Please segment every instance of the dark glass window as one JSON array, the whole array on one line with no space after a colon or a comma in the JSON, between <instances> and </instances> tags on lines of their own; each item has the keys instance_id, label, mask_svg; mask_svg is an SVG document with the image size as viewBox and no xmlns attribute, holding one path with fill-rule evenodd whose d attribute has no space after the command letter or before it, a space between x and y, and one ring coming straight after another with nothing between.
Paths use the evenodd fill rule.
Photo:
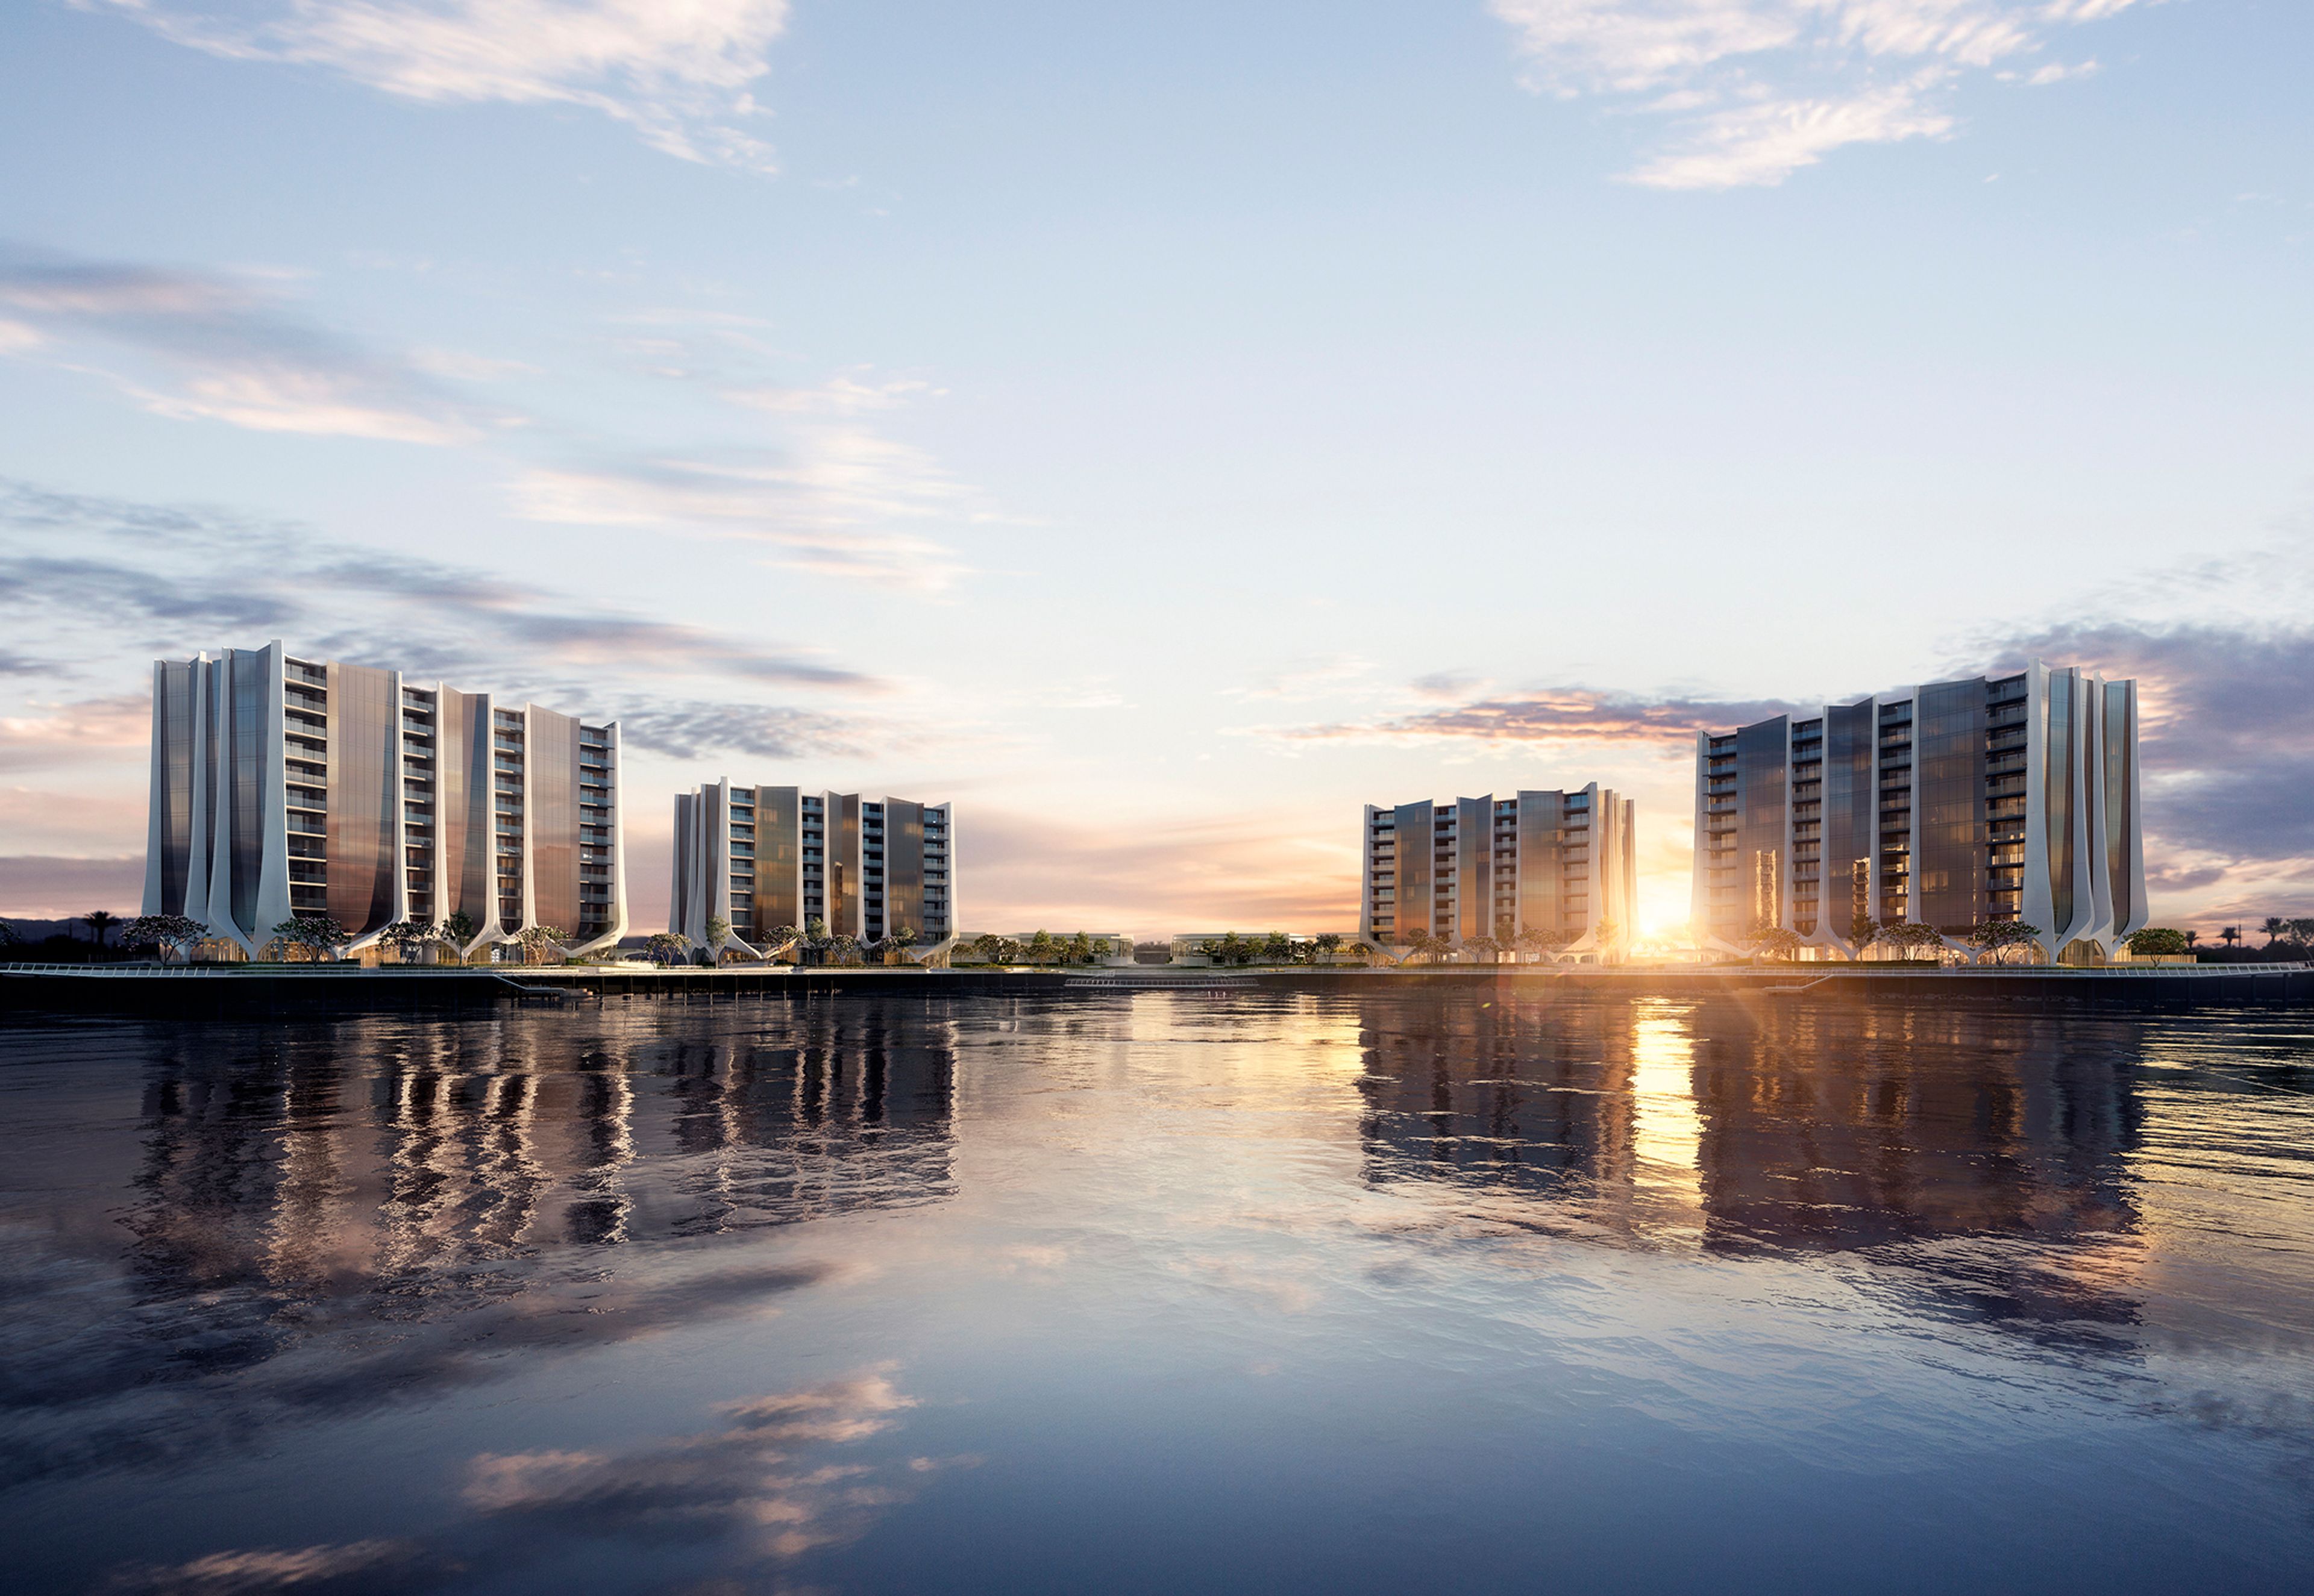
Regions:
<instances>
[{"instance_id":1,"label":"dark glass window","mask_svg":"<svg viewBox=\"0 0 2314 1596\"><path fill-rule=\"evenodd\" d=\"M2074 919L2074 888L2073 808L2076 797L2077 728L2074 717L2075 681L2071 672L2052 672L2045 702L2045 837L2054 926L2044 929L2062 935Z\"/></svg>"},{"instance_id":2,"label":"dark glass window","mask_svg":"<svg viewBox=\"0 0 2314 1596\"><path fill-rule=\"evenodd\" d=\"M1873 914L1868 887L1877 828L1877 797L1872 772L1876 733L1874 700L1826 710L1822 787L1822 917L1833 932L1846 937L1855 918Z\"/></svg>"},{"instance_id":3,"label":"dark glass window","mask_svg":"<svg viewBox=\"0 0 2314 1596\"><path fill-rule=\"evenodd\" d=\"M326 828L328 914L358 935L383 928L393 920L394 873L401 867L394 850L395 823L401 798L395 776L395 746L401 735L399 684L393 672L374 667L332 663L327 666L329 729L327 751L328 787Z\"/></svg>"},{"instance_id":4,"label":"dark glass window","mask_svg":"<svg viewBox=\"0 0 2314 1596\"><path fill-rule=\"evenodd\" d=\"M1914 752L1919 856L1912 860L1912 919L1952 934L1964 933L1988 917L1984 865L1987 847L1985 688L1981 679L1925 686L1919 696Z\"/></svg>"},{"instance_id":5,"label":"dark glass window","mask_svg":"<svg viewBox=\"0 0 2314 1596\"><path fill-rule=\"evenodd\" d=\"M1714 913L1714 921L1730 923L1739 931L1760 921L1781 921L1781 876L1788 795L1787 719L1779 717L1740 728L1736 734L1737 775L1736 881L1740 890L1734 900L1734 913Z\"/></svg>"}]
</instances>

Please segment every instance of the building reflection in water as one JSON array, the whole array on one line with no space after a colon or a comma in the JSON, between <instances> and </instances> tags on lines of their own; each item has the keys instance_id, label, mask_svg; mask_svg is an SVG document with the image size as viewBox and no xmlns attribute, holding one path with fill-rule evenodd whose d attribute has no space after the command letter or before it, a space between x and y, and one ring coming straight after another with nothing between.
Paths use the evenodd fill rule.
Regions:
<instances>
[{"instance_id":1,"label":"building reflection in water","mask_svg":"<svg viewBox=\"0 0 2314 1596\"><path fill-rule=\"evenodd\" d=\"M2083 1019L1977 1011L1656 1001L1453 1007L1411 1001L1373 1003L1365 1017L1364 1153L1369 1180L1442 1187L1478 1222L1728 1256L1847 1253L1933 1287L1935 1310L2081 1330L2134 1318L2132 1274L2139 1251L2128 1169L2142 1118L2129 1040L2085 1049Z\"/></svg>"},{"instance_id":2,"label":"building reflection in water","mask_svg":"<svg viewBox=\"0 0 2314 1596\"><path fill-rule=\"evenodd\" d=\"M824 1265L712 1246L713 1239L843 1212L927 1204L951 1195L956 1045L950 1022L916 1009L778 1010L748 1025L664 1029L654 1013L494 1026L363 1021L274 1035L239 1029L157 1043L146 1078L130 1201L114 1211L126 1234L118 1290L60 1291L14 1306L70 1354L20 1366L0 1397L0 1411L83 1414L81 1425L12 1424L0 1450L0 1479L200 1442L146 1414L118 1430L90 1415L134 1389L238 1371L254 1378L231 1423L261 1423L269 1410L355 1406L481 1376L479 1357L524 1347L583 1345L756 1307L826 1273ZM60 1251L10 1269L32 1280L83 1267Z\"/></svg>"}]
</instances>

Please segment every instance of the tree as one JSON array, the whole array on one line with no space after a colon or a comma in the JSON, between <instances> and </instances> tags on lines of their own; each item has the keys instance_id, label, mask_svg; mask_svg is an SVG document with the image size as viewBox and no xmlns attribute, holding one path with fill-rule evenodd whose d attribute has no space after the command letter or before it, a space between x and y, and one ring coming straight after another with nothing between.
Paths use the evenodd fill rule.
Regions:
<instances>
[{"instance_id":1,"label":"tree","mask_svg":"<svg viewBox=\"0 0 2314 1596\"><path fill-rule=\"evenodd\" d=\"M270 934L273 940L290 949L303 949L316 960L328 957L349 939L349 933L341 924L327 914L303 913L275 925Z\"/></svg>"},{"instance_id":2,"label":"tree","mask_svg":"<svg viewBox=\"0 0 2314 1596\"><path fill-rule=\"evenodd\" d=\"M6 948L19 945L22 940L21 934L11 925L4 921L0 921L0 948Z\"/></svg>"},{"instance_id":3,"label":"tree","mask_svg":"<svg viewBox=\"0 0 2314 1596\"><path fill-rule=\"evenodd\" d=\"M479 928L471 915L464 909L454 913L442 922L441 930L452 947L456 958L461 961L464 959L478 933Z\"/></svg>"},{"instance_id":4,"label":"tree","mask_svg":"<svg viewBox=\"0 0 2314 1596\"><path fill-rule=\"evenodd\" d=\"M807 918L803 930L803 941L808 948L819 948L826 947L830 941L827 924L824 918L815 916Z\"/></svg>"},{"instance_id":5,"label":"tree","mask_svg":"<svg viewBox=\"0 0 2314 1596\"><path fill-rule=\"evenodd\" d=\"M2186 954L2191 947L2188 934L2174 928L2147 927L2133 932L2124 939L2124 946L2133 957L2173 957Z\"/></svg>"},{"instance_id":6,"label":"tree","mask_svg":"<svg viewBox=\"0 0 2314 1596\"><path fill-rule=\"evenodd\" d=\"M403 964L414 962L413 955L420 949L440 938L440 930L434 925L405 919L389 925L379 933L380 939L395 949L398 957Z\"/></svg>"},{"instance_id":7,"label":"tree","mask_svg":"<svg viewBox=\"0 0 2314 1596\"><path fill-rule=\"evenodd\" d=\"M1793 930L1778 925L1763 924L1755 928L1750 939L1754 954L1792 962L1804 945L1801 938Z\"/></svg>"},{"instance_id":8,"label":"tree","mask_svg":"<svg viewBox=\"0 0 2314 1596\"><path fill-rule=\"evenodd\" d=\"M517 941L533 955L552 946L560 944L567 940L567 934L560 929L550 926L538 925L525 928L517 934Z\"/></svg>"},{"instance_id":9,"label":"tree","mask_svg":"<svg viewBox=\"0 0 2314 1596\"><path fill-rule=\"evenodd\" d=\"M81 915L82 921L91 928L93 938L101 948L108 945L110 928L117 922L117 917L109 911L98 910Z\"/></svg>"},{"instance_id":10,"label":"tree","mask_svg":"<svg viewBox=\"0 0 2314 1596\"><path fill-rule=\"evenodd\" d=\"M663 966L680 962L685 956L688 947L688 939L672 932L658 932L653 934L647 939L646 951L654 962Z\"/></svg>"},{"instance_id":11,"label":"tree","mask_svg":"<svg viewBox=\"0 0 2314 1596\"><path fill-rule=\"evenodd\" d=\"M1476 956L1481 962L1491 963L1497 962L1503 947L1494 937L1482 935L1465 939L1462 944L1464 950Z\"/></svg>"},{"instance_id":12,"label":"tree","mask_svg":"<svg viewBox=\"0 0 2314 1596\"><path fill-rule=\"evenodd\" d=\"M2197 930L2187 929L2184 934L2189 950L2198 945L2199 934Z\"/></svg>"},{"instance_id":13,"label":"tree","mask_svg":"<svg viewBox=\"0 0 2314 1596\"><path fill-rule=\"evenodd\" d=\"M1530 926L1521 930L1516 939L1520 949L1555 963L1559 953L1576 939L1562 929Z\"/></svg>"},{"instance_id":14,"label":"tree","mask_svg":"<svg viewBox=\"0 0 2314 1596\"><path fill-rule=\"evenodd\" d=\"M896 929L887 939L894 946L903 948L913 947L920 940L920 933L916 929L903 925Z\"/></svg>"},{"instance_id":15,"label":"tree","mask_svg":"<svg viewBox=\"0 0 2314 1596\"><path fill-rule=\"evenodd\" d=\"M1981 954L1990 954L1996 963L2006 963L2009 951L2033 945L2041 933L2039 929L2013 921L1992 921L1981 923L1972 929L1967 940Z\"/></svg>"},{"instance_id":16,"label":"tree","mask_svg":"<svg viewBox=\"0 0 2314 1596\"><path fill-rule=\"evenodd\" d=\"M861 962L860 940L847 934L833 937L830 945L830 957L834 962L843 965L856 965Z\"/></svg>"},{"instance_id":17,"label":"tree","mask_svg":"<svg viewBox=\"0 0 2314 1596\"><path fill-rule=\"evenodd\" d=\"M2301 945L2314 940L2314 918L2293 918L2287 922L2290 929L2290 941Z\"/></svg>"},{"instance_id":18,"label":"tree","mask_svg":"<svg viewBox=\"0 0 2314 1596\"><path fill-rule=\"evenodd\" d=\"M1904 922L1882 926L1878 941L1894 948L1902 954L1911 955L1917 951L1942 948L1945 939L1935 929L1919 922Z\"/></svg>"},{"instance_id":19,"label":"tree","mask_svg":"<svg viewBox=\"0 0 2314 1596\"><path fill-rule=\"evenodd\" d=\"M1449 946L1427 929L1418 929L1409 935L1407 940L1410 957L1431 962Z\"/></svg>"},{"instance_id":20,"label":"tree","mask_svg":"<svg viewBox=\"0 0 2314 1596\"><path fill-rule=\"evenodd\" d=\"M1852 917L1849 929L1849 938L1853 948L1853 957L1859 958L1881 938L1883 927L1870 915L1859 913Z\"/></svg>"},{"instance_id":21,"label":"tree","mask_svg":"<svg viewBox=\"0 0 2314 1596\"><path fill-rule=\"evenodd\" d=\"M1602 920L1592 929L1594 946L1603 951L1618 944L1622 935L1623 927L1612 920Z\"/></svg>"},{"instance_id":22,"label":"tree","mask_svg":"<svg viewBox=\"0 0 2314 1596\"><path fill-rule=\"evenodd\" d=\"M1338 932L1319 934L1311 946L1313 964L1328 963L1342 949L1343 939Z\"/></svg>"},{"instance_id":23,"label":"tree","mask_svg":"<svg viewBox=\"0 0 2314 1596\"><path fill-rule=\"evenodd\" d=\"M1263 939L1259 955L1265 963L1282 964L1293 962L1294 945L1290 937L1282 931L1273 930Z\"/></svg>"},{"instance_id":24,"label":"tree","mask_svg":"<svg viewBox=\"0 0 2314 1596\"><path fill-rule=\"evenodd\" d=\"M2291 921L2281 917L2267 916L2259 929L2267 937L2267 947L2271 949L2276 939L2288 933L2291 928Z\"/></svg>"},{"instance_id":25,"label":"tree","mask_svg":"<svg viewBox=\"0 0 2314 1596\"><path fill-rule=\"evenodd\" d=\"M181 956L211 935L208 928L199 921L180 914L141 916L128 922L122 931L124 948L152 946L157 949L162 962L165 964L172 948ZM13 932L0 925L0 946L14 939Z\"/></svg>"},{"instance_id":26,"label":"tree","mask_svg":"<svg viewBox=\"0 0 2314 1596\"><path fill-rule=\"evenodd\" d=\"M2221 940L2227 945L2229 951L2233 950L2242 939L2242 929L2238 925L2224 927L2220 933Z\"/></svg>"},{"instance_id":27,"label":"tree","mask_svg":"<svg viewBox=\"0 0 2314 1596\"><path fill-rule=\"evenodd\" d=\"M718 916L711 916L706 922L707 940L711 950L719 949L729 938L731 930L729 920Z\"/></svg>"},{"instance_id":28,"label":"tree","mask_svg":"<svg viewBox=\"0 0 2314 1596\"><path fill-rule=\"evenodd\" d=\"M1003 939L995 933L983 933L972 939L971 946L983 960L992 964L999 961Z\"/></svg>"}]
</instances>

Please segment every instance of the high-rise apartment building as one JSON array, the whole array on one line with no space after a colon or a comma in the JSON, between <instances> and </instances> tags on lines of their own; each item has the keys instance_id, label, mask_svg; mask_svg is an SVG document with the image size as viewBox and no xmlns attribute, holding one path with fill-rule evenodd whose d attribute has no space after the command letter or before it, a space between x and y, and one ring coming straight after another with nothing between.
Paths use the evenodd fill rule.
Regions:
<instances>
[{"instance_id":1,"label":"high-rise apartment building","mask_svg":"<svg viewBox=\"0 0 2314 1596\"><path fill-rule=\"evenodd\" d=\"M1568 952L1611 956L1629 943L1636 920L1635 807L1632 801L1594 783L1577 791L1549 790L1365 808L1362 838L1364 886L1360 935L1380 945L1408 946L1418 930L1457 944L1482 935L1506 941L1529 930L1568 935Z\"/></svg>"},{"instance_id":2,"label":"high-rise apartment building","mask_svg":"<svg viewBox=\"0 0 2314 1596\"><path fill-rule=\"evenodd\" d=\"M958 924L952 806L835 793L806 793L794 787L735 786L727 779L676 797L670 930L704 947L710 942L709 921L721 919L743 949L755 952L780 927L803 928L812 919L825 920L831 934L877 941L906 929L926 945L946 940Z\"/></svg>"},{"instance_id":3,"label":"high-rise apartment building","mask_svg":"<svg viewBox=\"0 0 2314 1596\"><path fill-rule=\"evenodd\" d=\"M271 939L272 927L300 913L327 913L353 933L357 948L398 921L470 923L462 954L540 927L559 932L573 952L610 946L626 932L617 727L406 678L394 669L290 657L280 641L155 665L145 913L184 913L253 955Z\"/></svg>"},{"instance_id":4,"label":"high-rise apartment building","mask_svg":"<svg viewBox=\"0 0 2314 1596\"><path fill-rule=\"evenodd\" d=\"M1955 939L1986 921L2016 921L2039 929L2038 943L2053 960L2097 961L2147 920L2140 816L2136 684L2036 664L2020 674L1929 684L1697 737L1692 923L1709 946L1738 950L1762 924L1790 930L1809 946L1850 953L1856 921L1925 924Z\"/></svg>"}]
</instances>

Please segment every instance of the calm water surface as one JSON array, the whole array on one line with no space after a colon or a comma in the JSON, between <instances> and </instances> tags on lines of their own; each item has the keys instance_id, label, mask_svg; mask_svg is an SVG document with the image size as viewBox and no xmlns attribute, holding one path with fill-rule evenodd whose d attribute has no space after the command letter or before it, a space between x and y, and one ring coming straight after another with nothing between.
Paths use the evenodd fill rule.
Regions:
<instances>
[{"instance_id":1,"label":"calm water surface","mask_svg":"<svg viewBox=\"0 0 2314 1596\"><path fill-rule=\"evenodd\" d=\"M0 1518L11 1590L138 1592L1410 1591L2293 1591L2314 1567L2314 1025L2295 1013L2056 1017L1954 1006L1857 1008L1149 993L1070 1001L855 1001L252 1026L20 1021L0 1034Z\"/></svg>"}]
</instances>

